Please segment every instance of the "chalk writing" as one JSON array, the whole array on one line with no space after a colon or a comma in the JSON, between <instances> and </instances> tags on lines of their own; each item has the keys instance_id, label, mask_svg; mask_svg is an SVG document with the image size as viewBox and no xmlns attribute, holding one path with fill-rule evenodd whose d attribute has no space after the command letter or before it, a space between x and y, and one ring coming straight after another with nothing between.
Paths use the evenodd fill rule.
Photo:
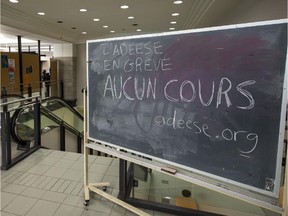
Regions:
<instances>
[{"instance_id":1,"label":"chalk writing","mask_svg":"<svg viewBox=\"0 0 288 216\"><path fill-rule=\"evenodd\" d=\"M173 114L173 117L168 118L161 115L159 115L154 118L154 122L159 126L164 127L164 126L173 128L174 129L188 129L192 131L192 133L197 134L202 134L207 137L209 138L214 137L217 139L222 139L228 141L232 141L236 143L238 142L240 136L241 138L245 137L247 141L251 141L251 143L247 143L248 147L246 145L245 148L247 150L244 150L239 147L238 149L239 153L246 154L251 154L256 149L258 142L258 135L255 133L242 130L237 131L226 128L221 131L220 130L220 134L211 134L209 131L209 125L205 123L202 123L197 120L198 121L194 121L187 119L182 119L177 118L177 111L175 110Z\"/></svg>"}]
</instances>

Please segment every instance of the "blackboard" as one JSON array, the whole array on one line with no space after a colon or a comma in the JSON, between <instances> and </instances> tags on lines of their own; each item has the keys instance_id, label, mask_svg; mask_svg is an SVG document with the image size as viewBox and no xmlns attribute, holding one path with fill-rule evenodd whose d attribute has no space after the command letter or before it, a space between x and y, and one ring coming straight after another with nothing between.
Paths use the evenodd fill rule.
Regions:
<instances>
[{"instance_id":1,"label":"blackboard","mask_svg":"<svg viewBox=\"0 0 288 216\"><path fill-rule=\"evenodd\" d=\"M182 31L177 32L87 41L87 54L88 68L87 72L88 92L88 135L89 139L106 143L158 160L217 179L266 194L275 196L279 187L283 143L281 139L281 123L284 116L284 88L287 42L287 20L276 21Z\"/></svg>"}]
</instances>

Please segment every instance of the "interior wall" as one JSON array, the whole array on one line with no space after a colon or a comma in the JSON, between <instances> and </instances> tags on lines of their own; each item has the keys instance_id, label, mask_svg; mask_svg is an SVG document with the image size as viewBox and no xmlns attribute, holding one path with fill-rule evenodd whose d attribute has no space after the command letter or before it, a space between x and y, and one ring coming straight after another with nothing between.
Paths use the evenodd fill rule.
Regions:
<instances>
[{"instance_id":1,"label":"interior wall","mask_svg":"<svg viewBox=\"0 0 288 216\"><path fill-rule=\"evenodd\" d=\"M83 99L82 89L85 88L86 88L86 43L81 43L83 44L77 44L76 46L77 64L77 79L76 83L77 89L76 88L77 100L77 106L79 107L83 107Z\"/></svg>"}]
</instances>

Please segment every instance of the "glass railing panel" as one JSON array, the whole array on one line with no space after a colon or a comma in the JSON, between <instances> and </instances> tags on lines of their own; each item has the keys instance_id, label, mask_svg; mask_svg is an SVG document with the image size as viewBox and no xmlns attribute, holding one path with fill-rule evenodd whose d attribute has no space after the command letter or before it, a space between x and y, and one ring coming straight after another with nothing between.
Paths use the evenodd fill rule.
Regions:
<instances>
[{"instance_id":1,"label":"glass railing panel","mask_svg":"<svg viewBox=\"0 0 288 216\"><path fill-rule=\"evenodd\" d=\"M69 125L81 133L83 132L83 121L76 113L75 115L76 110L70 110L72 109L65 104L66 103L62 103L59 101L51 100L50 102L50 100L42 104L42 106L46 108L45 109L49 110L52 114L56 116L67 124Z\"/></svg>"}]
</instances>

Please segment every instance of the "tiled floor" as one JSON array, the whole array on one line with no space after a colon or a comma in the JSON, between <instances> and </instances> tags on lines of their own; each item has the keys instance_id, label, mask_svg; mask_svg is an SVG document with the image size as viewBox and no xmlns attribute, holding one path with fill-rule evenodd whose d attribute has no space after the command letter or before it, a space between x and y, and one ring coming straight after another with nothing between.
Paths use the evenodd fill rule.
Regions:
<instances>
[{"instance_id":1,"label":"tiled floor","mask_svg":"<svg viewBox=\"0 0 288 216\"><path fill-rule=\"evenodd\" d=\"M26 216L93 216L101 215L106 216L129 216L136 215L129 211L113 203L98 195L91 193L90 203L86 208L83 204L84 199L83 186L83 154L43 149L40 149L7 171L1 171L1 216L17 216L21 215ZM108 181L112 184L107 188L107 192L115 196L118 196L118 159L109 157L93 156L89 156L89 182L95 182ZM166 215L168 214L142 209L154 216Z\"/></svg>"}]
</instances>

